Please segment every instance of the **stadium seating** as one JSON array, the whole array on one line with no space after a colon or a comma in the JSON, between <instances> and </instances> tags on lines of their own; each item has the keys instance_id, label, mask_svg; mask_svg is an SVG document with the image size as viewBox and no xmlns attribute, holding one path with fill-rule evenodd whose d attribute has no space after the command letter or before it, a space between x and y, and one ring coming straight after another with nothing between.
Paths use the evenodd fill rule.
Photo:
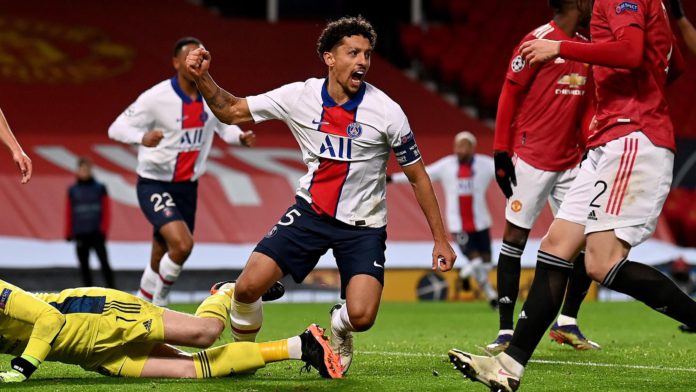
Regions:
<instances>
[{"instance_id":1,"label":"stadium seating","mask_svg":"<svg viewBox=\"0 0 696 392\"><path fill-rule=\"evenodd\" d=\"M512 51L523 36L537 26L547 22L552 14L545 1L525 2L516 2L500 0L489 0L481 3L468 0L433 0L427 3L427 22L421 27L406 25L401 28L401 44L407 57L418 59L422 66L423 76L435 79L444 90L457 92L464 102L475 104L485 117L494 117L497 105L497 99ZM690 95L696 85L696 73L689 72L670 88L668 94L677 136L696 139L696 113L693 109L693 103L682 98ZM685 2L687 13L696 16L696 2ZM686 54L688 69L694 69L696 58ZM679 38L684 54L686 49Z\"/></svg>"}]
</instances>

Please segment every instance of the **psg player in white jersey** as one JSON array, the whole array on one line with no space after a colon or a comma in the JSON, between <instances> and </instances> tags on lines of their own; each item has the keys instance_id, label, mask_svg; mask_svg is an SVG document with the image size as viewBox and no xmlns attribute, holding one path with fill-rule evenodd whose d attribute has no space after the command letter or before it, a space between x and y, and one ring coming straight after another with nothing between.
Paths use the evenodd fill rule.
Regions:
<instances>
[{"instance_id":1,"label":"psg player in white jersey","mask_svg":"<svg viewBox=\"0 0 696 392\"><path fill-rule=\"evenodd\" d=\"M376 39L372 26L363 17L346 17L329 23L318 38L317 53L328 69L328 77L289 84L262 94L241 99L218 87L208 72L211 60L211 54L202 48L190 52L186 63L199 89L217 117L225 123L259 122L272 119L284 121L299 143L308 172L301 180L296 194L296 201L258 244L237 281L231 312L232 329L236 340L254 340L262 322L261 295L277 280L288 274L300 283L327 250L332 249L338 266L345 303L334 306L331 313L332 344L341 356L344 373L352 360L352 332L368 330L375 321L382 291L385 264L386 216L386 165L391 149L408 178L433 234L432 269L451 270L456 256L448 241L435 195L406 116L399 105L378 89L364 81Z\"/></svg>"},{"instance_id":2,"label":"psg player in white jersey","mask_svg":"<svg viewBox=\"0 0 696 392\"><path fill-rule=\"evenodd\" d=\"M493 157L476 153L477 138L470 132L463 131L456 134L454 141L454 153L444 157L426 167L427 172L433 182L440 180L445 193L445 205L447 225L450 233L470 263L463 266L460 273L464 286L469 282L468 278L472 275L493 308L497 307L497 294L489 280L489 274L493 266L491 262L491 245L490 234L491 218L486 201L486 191L495 174ZM405 174L398 173L386 179L394 183L405 183L409 181Z\"/></svg>"},{"instance_id":3,"label":"psg player in white jersey","mask_svg":"<svg viewBox=\"0 0 696 392\"><path fill-rule=\"evenodd\" d=\"M255 136L252 131L243 132L239 127L223 124L216 118L203 100L194 83L185 71L184 62L189 51L203 46L197 38L185 37L176 42L172 61L177 75L159 83L140 95L137 100L122 113L109 128L109 136L113 139L125 143L139 145L137 171L138 177L137 190L140 207L154 228L150 266L146 267L142 277L138 296L161 306L167 305L170 288L178 278L183 266L193 249L193 236L197 198L197 180L204 173L207 159L215 132L227 143L248 146L255 144Z\"/></svg>"}]
</instances>

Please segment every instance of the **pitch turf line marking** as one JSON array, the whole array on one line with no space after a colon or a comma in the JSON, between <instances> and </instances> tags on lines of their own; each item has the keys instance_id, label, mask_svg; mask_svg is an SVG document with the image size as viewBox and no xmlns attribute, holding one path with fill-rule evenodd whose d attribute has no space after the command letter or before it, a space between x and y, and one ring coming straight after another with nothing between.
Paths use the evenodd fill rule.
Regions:
<instances>
[{"instance_id":1,"label":"pitch turf line marking","mask_svg":"<svg viewBox=\"0 0 696 392\"><path fill-rule=\"evenodd\" d=\"M529 360L533 363L559 365L572 365L577 366L600 367L632 369L662 371L685 372L696 372L696 368L675 368L655 366L641 365L614 364L606 363L584 362L563 361L552 360ZM414 357L436 357L445 358L447 354L421 353L392 352L360 351L356 354L393 356Z\"/></svg>"}]
</instances>

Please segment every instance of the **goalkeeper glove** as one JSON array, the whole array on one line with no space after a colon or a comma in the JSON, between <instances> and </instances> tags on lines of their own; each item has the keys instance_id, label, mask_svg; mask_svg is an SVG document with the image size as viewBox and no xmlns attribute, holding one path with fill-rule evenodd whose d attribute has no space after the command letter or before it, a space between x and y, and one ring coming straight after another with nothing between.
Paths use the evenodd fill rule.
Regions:
<instances>
[{"instance_id":1,"label":"goalkeeper glove","mask_svg":"<svg viewBox=\"0 0 696 392\"><path fill-rule=\"evenodd\" d=\"M507 152L502 151L494 152L495 177L497 182L505 197L509 199L513 193L511 185L517 186L515 171L515 169L510 156Z\"/></svg>"},{"instance_id":2,"label":"goalkeeper glove","mask_svg":"<svg viewBox=\"0 0 696 392\"><path fill-rule=\"evenodd\" d=\"M4 372L0 372L0 383L22 382L28 379L38 367L40 361L28 355L21 355L23 356L14 358L11 362L12 369Z\"/></svg>"},{"instance_id":3,"label":"goalkeeper glove","mask_svg":"<svg viewBox=\"0 0 696 392\"><path fill-rule=\"evenodd\" d=\"M685 16L684 10L683 7L681 0L670 0L670 9L672 14L674 18L678 20Z\"/></svg>"}]
</instances>

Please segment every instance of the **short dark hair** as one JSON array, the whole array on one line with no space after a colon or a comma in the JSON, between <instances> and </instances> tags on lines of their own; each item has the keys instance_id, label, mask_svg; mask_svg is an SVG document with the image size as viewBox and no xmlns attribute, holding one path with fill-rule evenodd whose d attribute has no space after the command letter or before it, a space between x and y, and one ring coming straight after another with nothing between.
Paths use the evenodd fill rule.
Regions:
<instances>
[{"instance_id":1,"label":"short dark hair","mask_svg":"<svg viewBox=\"0 0 696 392\"><path fill-rule=\"evenodd\" d=\"M173 53L173 57L174 57L178 56L183 47L190 44L196 44L200 46L202 46L202 42L198 39L197 38L188 36L189 37L184 37L178 40L175 44Z\"/></svg>"},{"instance_id":2,"label":"short dark hair","mask_svg":"<svg viewBox=\"0 0 696 392\"><path fill-rule=\"evenodd\" d=\"M369 21L359 15L356 17L343 17L337 20L329 22L320 35L317 42L317 53L321 58L324 52L331 51L345 37L349 37L355 35L360 35L369 40L370 45L373 49L376 44L377 35Z\"/></svg>"},{"instance_id":3,"label":"short dark hair","mask_svg":"<svg viewBox=\"0 0 696 392\"><path fill-rule=\"evenodd\" d=\"M78 158L77 165L79 167L80 167L84 165L88 165L91 166L92 164L92 159L86 156L81 156Z\"/></svg>"}]
</instances>

